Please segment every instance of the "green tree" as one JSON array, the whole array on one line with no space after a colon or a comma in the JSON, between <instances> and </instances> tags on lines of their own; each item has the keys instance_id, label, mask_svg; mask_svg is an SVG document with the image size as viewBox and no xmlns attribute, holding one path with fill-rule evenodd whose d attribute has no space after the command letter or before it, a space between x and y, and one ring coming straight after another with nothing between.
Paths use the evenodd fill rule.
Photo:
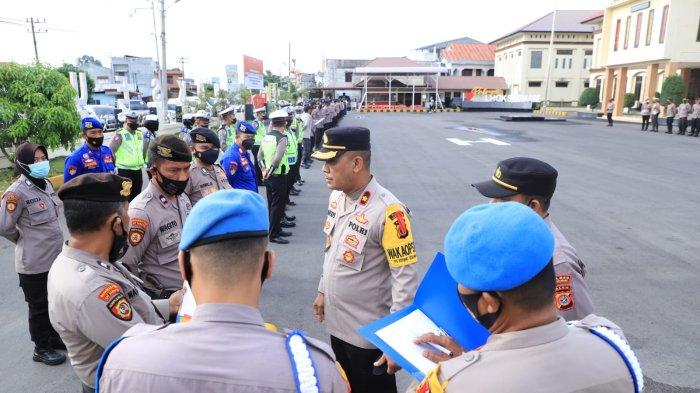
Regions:
<instances>
[{"instance_id":1,"label":"green tree","mask_svg":"<svg viewBox=\"0 0 700 393\"><path fill-rule=\"evenodd\" d=\"M252 95L252 91L246 88L239 88L234 91L233 95L234 99L237 104L243 104L250 103L250 98Z\"/></svg>"},{"instance_id":2,"label":"green tree","mask_svg":"<svg viewBox=\"0 0 700 393\"><path fill-rule=\"evenodd\" d=\"M630 108L633 106L636 99L634 93L626 93L624 96L623 107Z\"/></svg>"},{"instance_id":3,"label":"green tree","mask_svg":"<svg viewBox=\"0 0 700 393\"><path fill-rule=\"evenodd\" d=\"M281 84L281 77L272 73L270 70L266 70L264 76L263 74L264 86L266 86L270 83L275 83L279 85Z\"/></svg>"},{"instance_id":4,"label":"green tree","mask_svg":"<svg viewBox=\"0 0 700 393\"><path fill-rule=\"evenodd\" d=\"M65 63L56 69L61 73L67 78L69 78L69 72L74 72L78 73L81 72L85 72L82 69L72 64ZM93 102L93 98L95 83L93 79L90 75L86 73L88 94L88 103Z\"/></svg>"},{"instance_id":5,"label":"green tree","mask_svg":"<svg viewBox=\"0 0 700 393\"><path fill-rule=\"evenodd\" d=\"M579 100L579 104L582 106L586 106L590 105L593 109L599 102L598 90L594 88L586 88L582 93Z\"/></svg>"},{"instance_id":6,"label":"green tree","mask_svg":"<svg viewBox=\"0 0 700 393\"><path fill-rule=\"evenodd\" d=\"M79 124L80 120L75 102L76 93L65 77L56 70L40 64L30 65L22 65L15 63L0 64L0 151L9 160L14 161L14 149L26 140L46 146L49 150L61 147L68 149L72 147L80 132Z\"/></svg>"},{"instance_id":7,"label":"green tree","mask_svg":"<svg viewBox=\"0 0 700 393\"><path fill-rule=\"evenodd\" d=\"M673 75L666 78L663 83L661 91L661 97L660 99L662 103L666 103L667 100L673 100L677 104L681 102L686 96L687 89L681 77L676 75Z\"/></svg>"},{"instance_id":8,"label":"green tree","mask_svg":"<svg viewBox=\"0 0 700 393\"><path fill-rule=\"evenodd\" d=\"M97 59L92 56L86 55L84 55L76 59L76 64L80 67L81 67L88 64L92 64L100 66L102 66L102 65L101 61Z\"/></svg>"}]
</instances>

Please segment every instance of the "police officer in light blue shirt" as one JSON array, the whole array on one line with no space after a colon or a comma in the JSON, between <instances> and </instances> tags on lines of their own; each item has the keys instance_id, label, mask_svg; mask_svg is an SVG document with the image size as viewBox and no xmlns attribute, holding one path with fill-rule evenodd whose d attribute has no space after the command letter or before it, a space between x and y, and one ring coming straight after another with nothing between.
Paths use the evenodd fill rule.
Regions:
<instances>
[{"instance_id":1,"label":"police officer in light blue shirt","mask_svg":"<svg viewBox=\"0 0 700 393\"><path fill-rule=\"evenodd\" d=\"M116 173L114 161L114 156L110 148L103 145L104 138L103 131L103 126L100 121L92 117L86 117L81 120L82 135L85 140L85 144L80 148L74 152L66 159L64 167L64 183L82 174L89 173Z\"/></svg>"},{"instance_id":2,"label":"police officer in light blue shirt","mask_svg":"<svg viewBox=\"0 0 700 393\"><path fill-rule=\"evenodd\" d=\"M245 189L258 193L258 187L255 174L255 162L250 152L254 144L256 129L252 124L246 121L240 121L236 126L236 136L234 145L227 149L221 160L221 165L225 172L228 180L231 186L236 189Z\"/></svg>"}]
</instances>

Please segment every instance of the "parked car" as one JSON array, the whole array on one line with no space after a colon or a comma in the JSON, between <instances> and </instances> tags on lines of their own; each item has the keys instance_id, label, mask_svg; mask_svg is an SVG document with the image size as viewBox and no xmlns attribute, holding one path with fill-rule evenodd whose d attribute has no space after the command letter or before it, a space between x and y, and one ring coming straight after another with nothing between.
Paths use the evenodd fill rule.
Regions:
<instances>
[{"instance_id":1,"label":"parked car","mask_svg":"<svg viewBox=\"0 0 700 393\"><path fill-rule=\"evenodd\" d=\"M118 115L117 116L118 122L124 124L126 112L135 111L139 116L139 121L144 117L149 114L149 109L146 103L139 99L133 99L127 100L123 99L119 99L117 102Z\"/></svg>"},{"instance_id":2,"label":"parked car","mask_svg":"<svg viewBox=\"0 0 700 393\"><path fill-rule=\"evenodd\" d=\"M115 131L118 127L118 123L115 114L115 108L105 105L87 105L93 112L96 118L102 122L104 126L104 131Z\"/></svg>"}]
</instances>

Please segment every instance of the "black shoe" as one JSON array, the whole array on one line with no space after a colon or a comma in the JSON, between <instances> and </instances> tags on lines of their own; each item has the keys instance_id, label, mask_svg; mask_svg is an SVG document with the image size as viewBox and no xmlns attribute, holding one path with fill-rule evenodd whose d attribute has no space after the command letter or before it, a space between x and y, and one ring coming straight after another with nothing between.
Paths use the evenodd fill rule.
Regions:
<instances>
[{"instance_id":1,"label":"black shoe","mask_svg":"<svg viewBox=\"0 0 700 393\"><path fill-rule=\"evenodd\" d=\"M296 224L293 222L291 222L283 220L281 224L281 227L284 228L291 228L296 227Z\"/></svg>"},{"instance_id":2,"label":"black shoe","mask_svg":"<svg viewBox=\"0 0 700 393\"><path fill-rule=\"evenodd\" d=\"M287 221L291 222L296 220L296 217L294 216L289 216L285 215L284 218Z\"/></svg>"},{"instance_id":3,"label":"black shoe","mask_svg":"<svg viewBox=\"0 0 700 393\"><path fill-rule=\"evenodd\" d=\"M303 179L301 179L297 181L297 185L302 186L306 183L305 182Z\"/></svg>"},{"instance_id":4,"label":"black shoe","mask_svg":"<svg viewBox=\"0 0 700 393\"><path fill-rule=\"evenodd\" d=\"M280 231L278 234L279 237L288 237L292 236L292 233L290 232L284 231Z\"/></svg>"},{"instance_id":5,"label":"black shoe","mask_svg":"<svg viewBox=\"0 0 700 393\"><path fill-rule=\"evenodd\" d=\"M57 350L67 350L67 349L64 342L62 341L60 337L50 337L49 340L49 345L52 349Z\"/></svg>"},{"instance_id":6,"label":"black shoe","mask_svg":"<svg viewBox=\"0 0 700 393\"><path fill-rule=\"evenodd\" d=\"M278 236L279 237L274 237L270 239L271 244L272 243L283 244L289 244L290 242L290 241Z\"/></svg>"},{"instance_id":7,"label":"black shoe","mask_svg":"<svg viewBox=\"0 0 700 393\"><path fill-rule=\"evenodd\" d=\"M299 193L301 192L301 190L293 186L291 187L291 191Z\"/></svg>"},{"instance_id":8,"label":"black shoe","mask_svg":"<svg viewBox=\"0 0 700 393\"><path fill-rule=\"evenodd\" d=\"M58 365L64 363L66 360L66 356L51 349L43 349L35 348L33 355L33 360L37 362L41 362L47 365Z\"/></svg>"},{"instance_id":9,"label":"black shoe","mask_svg":"<svg viewBox=\"0 0 700 393\"><path fill-rule=\"evenodd\" d=\"M301 193L299 191L295 191L293 188L290 192L290 196L297 196Z\"/></svg>"},{"instance_id":10,"label":"black shoe","mask_svg":"<svg viewBox=\"0 0 700 393\"><path fill-rule=\"evenodd\" d=\"M296 203L294 201L290 201L286 203L288 204L286 205L292 206L296 206Z\"/></svg>"},{"instance_id":11,"label":"black shoe","mask_svg":"<svg viewBox=\"0 0 700 393\"><path fill-rule=\"evenodd\" d=\"M664 133L668 134L672 134L672 132L670 131L668 131Z\"/></svg>"}]
</instances>

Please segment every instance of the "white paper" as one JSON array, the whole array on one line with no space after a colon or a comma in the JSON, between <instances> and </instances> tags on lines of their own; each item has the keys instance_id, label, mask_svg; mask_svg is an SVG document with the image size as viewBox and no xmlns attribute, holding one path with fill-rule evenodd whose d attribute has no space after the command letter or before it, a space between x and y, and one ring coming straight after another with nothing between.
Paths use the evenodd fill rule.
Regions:
<instances>
[{"instance_id":1,"label":"white paper","mask_svg":"<svg viewBox=\"0 0 700 393\"><path fill-rule=\"evenodd\" d=\"M192 317L196 308L196 303L194 297L187 281L184 285L185 291L183 295L183 300L178 313L177 322L187 322L192 319Z\"/></svg>"},{"instance_id":2,"label":"white paper","mask_svg":"<svg viewBox=\"0 0 700 393\"><path fill-rule=\"evenodd\" d=\"M413 342L417 337L427 333L436 333L441 332L441 329L420 310L416 309L404 317L389 325L377 331L376 335L425 375L435 368L437 364L424 357L423 353L427 348L417 345Z\"/></svg>"}]
</instances>

